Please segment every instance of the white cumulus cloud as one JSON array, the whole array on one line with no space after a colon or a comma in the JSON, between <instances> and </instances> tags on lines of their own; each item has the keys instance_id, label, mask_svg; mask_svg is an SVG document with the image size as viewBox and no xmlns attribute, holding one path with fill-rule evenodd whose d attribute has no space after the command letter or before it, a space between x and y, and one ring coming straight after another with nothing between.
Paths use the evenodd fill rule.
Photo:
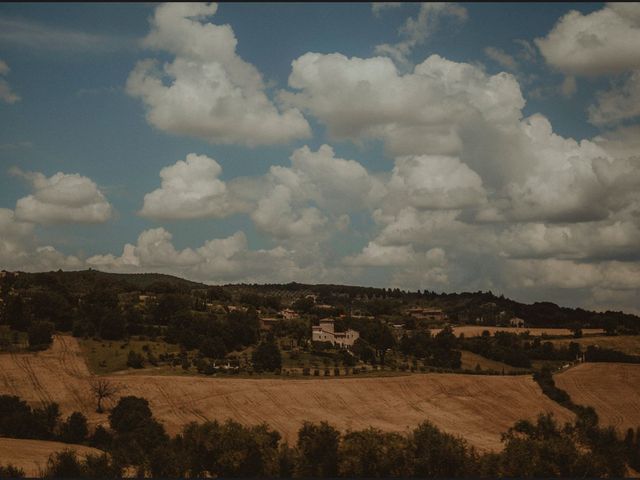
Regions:
<instances>
[{"instance_id":1,"label":"white cumulus cloud","mask_svg":"<svg viewBox=\"0 0 640 480\"><path fill-rule=\"evenodd\" d=\"M156 61L148 59L139 62L129 76L126 87L129 94L142 100L146 107L148 121L157 128L170 133L201 138L213 143L247 145L251 146L283 143L310 135L310 127L299 111L293 107L280 111L267 97L262 76L256 68L239 57L236 52L237 40L231 26L205 22L217 12L217 4L170 3L158 6L151 21L151 30L144 42L145 46L174 55L174 60L161 66Z\"/></svg>"},{"instance_id":2,"label":"white cumulus cloud","mask_svg":"<svg viewBox=\"0 0 640 480\"><path fill-rule=\"evenodd\" d=\"M170 166L164 168L159 172L162 180L161 187L145 195L143 207L138 214L158 220L167 219L189 219L209 217L216 218L226 217L237 211L237 205L232 204L228 187L219 177L222 172L222 168L215 160L204 155L199 155L192 153L187 155L185 160L181 160Z\"/></svg>"},{"instance_id":3,"label":"white cumulus cloud","mask_svg":"<svg viewBox=\"0 0 640 480\"><path fill-rule=\"evenodd\" d=\"M595 75L619 73L640 67L640 55L637 50L640 43L640 4L636 3L621 4L612 3L599 10L586 15L574 10L570 11L560 19L546 37L536 39L535 42L547 62L556 69L571 75Z\"/></svg>"},{"instance_id":4,"label":"white cumulus cloud","mask_svg":"<svg viewBox=\"0 0 640 480\"><path fill-rule=\"evenodd\" d=\"M113 214L113 208L95 183L90 178L77 174L67 174L59 172L48 178L40 172L23 172L15 167L11 172L26 179L33 189L33 193L17 201L15 211L16 218L20 220L43 224L76 223L103 223L109 220Z\"/></svg>"}]
</instances>

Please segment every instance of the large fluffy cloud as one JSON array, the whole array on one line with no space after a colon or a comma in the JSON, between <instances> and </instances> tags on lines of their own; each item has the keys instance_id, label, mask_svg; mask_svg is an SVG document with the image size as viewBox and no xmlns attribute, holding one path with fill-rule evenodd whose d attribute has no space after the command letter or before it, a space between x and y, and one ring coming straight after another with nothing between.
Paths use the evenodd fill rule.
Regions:
<instances>
[{"instance_id":1,"label":"large fluffy cloud","mask_svg":"<svg viewBox=\"0 0 640 480\"><path fill-rule=\"evenodd\" d=\"M215 160L204 155L187 154L185 161L181 160L173 165L164 168L159 172L162 180L161 187L144 196L144 205L138 214L158 220L167 219L190 219L208 217L219 218L227 216L238 211L239 204L234 204L230 197L230 192L225 183L219 179L222 169Z\"/></svg>"},{"instance_id":2,"label":"large fluffy cloud","mask_svg":"<svg viewBox=\"0 0 640 480\"><path fill-rule=\"evenodd\" d=\"M386 201L393 201L423 209L456 209L479 205L485 201L485 193L480 176L457 158L437 155L423 155L400 157L396 159L391 179L388 185L389 193Z\"/></svg>"},{"instance_id":3,"label":"large fluffy cloud","mask_svg":"<svg viewBox=\"0 0 640 480\"><path fill-rule=\"evenodd\" d=\"M368 208L379 200L385 192L380 180L373 176L358 162L336 157L332 147L323 144L315 153L305 146L295 151L291 157L291 167L273 166L264 180L269 187L266 191L265 196L258 201L257 209L251 215L257 227L275 237L281 238L323 236L331 231L325 227L330 221L335 226L343 225L347 219L343 216L351 212Z\"/></svg>"},{"instance_id":4,"label":"large fluffy cloud","mask_svg":"<svg viewBox=\"0 0 640 480\"><path fill-rule=\"evenodd\" d=\"M586 15L574 10L562 17L546 37L536 39L535 41L546 61L552 66L563 72L570 74L593 75L617 73L640 67L640 56L637 49L640 44L640 4L636 3L621 4L611 3L600 10Z\"/></svg>"},{"instance_id":5,"label":"large fluffy cloud","mask_svg":"<svg viewBox=\"0 0 640 480\"><path fill-rule=\"evenodd\" d=\"M147 109L147 119L156 128L171 133L202 138L212 143L258 145L287 142L310 135L309 125L297 109L291 108L280 111L267 97L262 76L254 66L241 59L236 52L237 41L231 26L206 23L206 19L216 13L217 4L174 3L158 5L151 21L151 31L144 41L145 46L174 55L174 59L160 67L155 60L141 60L129 76L126 87L129 94L142 99Z\"/></svg>"},{"instance_id":6,"label":"large fluffy cloud","mask_svg":"<svg viewBox=\"0 0 640 480\"><path fill-rule=\"evenodd\" d=\"M172 274L209 283L246 282L285 282L297 280L317 281L324 278L338 278L326 276L332 273L319 262L303 265L295 252L279 246L271 249L250 250L245 233L237 232L229 237L209 240L199 247L179 250L174 247L171 234L163 228L157 228L144 231L139 235L136 245L126 244L120 257L109 254L92 256L85 261L87 265L104 270L124 272L154 271Z\"/></svg>"},{"instance_id":7,"label":"large fluffy cloud","mask_svg":"<svg viewBox=\"0 0 640 480\"><path fill-rule=\"evenodd\" d=\"M78 257L65 255L49 245L43 246L38 244L34 231L34 224L23 222L17 219L13 211L9 209L0 208L0 264L3 269L13 269L27 271L39 271L63 268L73 269L81 266L82 262Z\"/></svg>"},{"instance_id":8,"label":"large fluffy cloud","mask_svg":"<svg viewBox=\"0 0 640 480\"><path fill-rule=\"evenodd\" d=\"M453 62L433 54L411 72L401 76L390 59L382 57L364 59L335 54L308 53L293 61L288 84L299 92L281 92L281 97L287 104L304 109L324 123L334 138L361 141L368 138L382 139L388 152L394 156L403 155L437 154L456 155L464 149L461 134L467 125L484 121L497 126L511 124L519 119L524 102L518 83L512 75L504 73L492 76L469 64Z\"/></svg>"},{"instance_id":9,"label":"large fluffy cloud","mask_svg":"<svg viewBox=\"0 0 640 480\"><path fill-rule=\"evenodd\" d=\"M23 177L30 183L33 189L33 193L17 201L15 212L16 218L20 220L43 224L72 223L103 223L110 219L114 213L112 207L98 187L90 178L77 174L67 174L59 172L48 178L40 172L23 172L18 169L12 169L12 173Z\"/></svg>"}]
</instances>

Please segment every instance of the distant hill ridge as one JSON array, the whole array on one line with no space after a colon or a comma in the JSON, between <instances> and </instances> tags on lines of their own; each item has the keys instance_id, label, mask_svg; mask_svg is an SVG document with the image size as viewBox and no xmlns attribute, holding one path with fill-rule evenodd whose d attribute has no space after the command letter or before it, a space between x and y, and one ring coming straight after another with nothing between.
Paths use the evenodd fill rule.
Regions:
<instances>
[{"instance_id":1,"label":"distant hill ridge","mask_svg":"<svg viewBox=\"0 0 640 480\"><path fill-rule=\"evenodd\" d=\"M329 298L342 298L346 303L357 299L399 305L421 304L443 309L452 319L470 322L488 312L502 312L525 319L528 324L538 326L584 324L604 326L607 321L631 325L635 330L640 323L640 317L622 312L597 312L576 308L561 307L551 302L536 302L532 304L525 304L489 292L438 293L425 290L412 292L398 289L328 284L303 284L295 282L284 284L230 284L213 286L180 278L172 275L155 273L110 273L90 269L81 271L56 271L32 273L19 272L14 286L18 288L43 287L58 284L72 294L82 295L97 287L110 287L122 291L150 291L160 293L174 291L188 292L193 290L220 288L229 292L236 298L243 294L278 295L288 303L298 298L313 294L323 301Z\"/></svg>"}]
</instances>

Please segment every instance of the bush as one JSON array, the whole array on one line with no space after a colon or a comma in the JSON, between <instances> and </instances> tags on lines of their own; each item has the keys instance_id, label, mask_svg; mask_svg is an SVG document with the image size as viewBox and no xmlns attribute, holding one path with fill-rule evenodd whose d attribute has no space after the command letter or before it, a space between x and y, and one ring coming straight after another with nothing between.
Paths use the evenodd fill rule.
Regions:
<instances>
[{"instance_id":1,"label":"bush","mask_svg":"<svg viewBox=\"0 0 640 480\"><path fill-rule=\"evenodd\" d=\"M5 466L0 465L0 478L21 478L25 476L25 473L23 469L16 467L11 464L8 464Z\"/></svg>"},{"instance_id":2,"label":"bush","mask_svg":"<svg viewBox=\"0 0 640 480\"><path fill-rule=\"evenodd\" d=\"M54 324L51 322L40 321L42 322L34 322L29 329L28 334L28 339L30 348L35 350L40 349L46 349L52 344L53 340Z\"/></svg>"},{"instance_id":3,"label":"bush","mask_svg":"<svg viewBox=\"0 0 640 480\"><path fill-rule=\"evenodd\" d=\"M144 367L144 357L140 354L132 350L130 350L127 359L127 366L133 368L140 369Z\"/></svg>"},{"instance_id":4,"label":"bush","mask_svg":"<svg viewBox=\"0 0 640 480\"><path fill-rule=\"evenodd\" d=\"M79 412L73 412L61 426L60 429L60 435L62 440L69 443L82 443L88 435L87 420L83 414Z\"/></svg>"}]
</instances>

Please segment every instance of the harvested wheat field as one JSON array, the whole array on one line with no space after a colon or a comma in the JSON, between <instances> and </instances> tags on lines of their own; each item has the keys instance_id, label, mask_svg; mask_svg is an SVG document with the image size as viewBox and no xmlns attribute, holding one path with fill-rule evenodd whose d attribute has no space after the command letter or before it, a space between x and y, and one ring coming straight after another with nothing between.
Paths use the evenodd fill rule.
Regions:
<instances>
[{"instance_id":1,"label":"harvested wheat field","mask_svg":"<svg viewBox=\"0 0 640 480\"><path fill-rule=\"evenodd\" d=\"M640 426L640 365L634 364L612 363L582 363L554 377L557 386L567 391L575 403L592 406L596 409L602 424L614 426L623 434L628 428L636 428Z\"/></svg>"},{"instance_id":2,"label":"harvested wheat field","mask_svg":"<svg viewBox=\"0 0 640 480\"><path fill-rule=\"evenodd\" d=\"M40 471L46 467L49 456L53 453L62 451L66 449L73 450L80 456L91 454L97 455L103 453L99 450L84 446L50 441L3 438L0 437L0 465L4 465L11 464L19 468L23 469L27 477L35 477L40 476Z\"/></svg>"},{"instance_id":3,"label":"harvested wheat field","mask_svg":"<svg viewBox=\"0 0 640 480\"><path fill-rule=\"evenodd\" d=\"M481 336L484 330L489 331L492 335L496 332L500 332L523 333L528 331L531 336L540 336L544 335L551 336L573 336L573 332L565 328L529 328L503 327L475 325L466 325L462 326L453 326L454 333L458 336L462 333L467 337ZM601 334L605 332L601 329L582 329L583 335ZM443 329L435 328L430 331L434 335L440 332Z\"/></svg>"},{"instance_id":4,"label":"harvested wheat field","mask_svg":"<svg viewBox=\"0 0 640 480\"><path fill-rule=\"evenodd\" d=\"M303 421L327 421L341 429L358 429L372 426L391 431L404 431L427 419L445 431L465 437L472 444L481 449L501 449L500 435L521 418L534 418L539 412L552 411L563 421L572 419L572 414L544 396L530 376L486 376L447 374L420 374L394 377L286 380L156 376L123 374L105 377L122 386L121 395L135 395L147 398L156 417L163 422L169 432L175 433L187 422L231 418L246 424L267 422L290 441L295 441L297 432ZM34 354L0 355L0 392L18 395L31 402L57 401L66 416L74 410L84 411L91 423L106 422L106 415L96 415L89 389L90 376L75 338L57 336L50 351Z\"/></svg>"}]
</instances>

